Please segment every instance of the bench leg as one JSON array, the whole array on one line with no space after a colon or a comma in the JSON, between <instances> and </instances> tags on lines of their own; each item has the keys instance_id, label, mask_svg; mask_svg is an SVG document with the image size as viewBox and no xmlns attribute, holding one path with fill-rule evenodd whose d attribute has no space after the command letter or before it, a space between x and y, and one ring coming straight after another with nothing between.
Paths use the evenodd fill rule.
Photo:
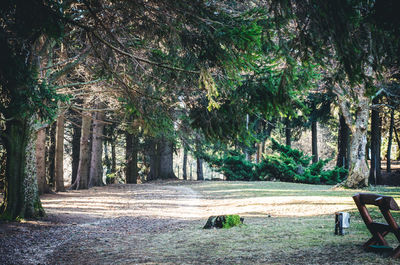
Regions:
<instances>
[{"instance_id":1,"label":"bench leg","mask_svg":"<svg viewBox=\"0 0 400 265\"><path fill-rule=\"evenodd\" d=\"M363 248L366 249L371 245L378 244L386 246L388 246L388 244L386 240L383 238L390 232L386 231L385 232L379 233L377 233L365 243L363 244Z\"/></svg>"},{"instance_id":2,"label":"bench leg","mask_svg":"<svg viewBox=\"0 0 400 265\"><path fill-rule=\"evenodd\" d=\"M394 258L399 258L400 256L400 246L398 247L393 251L392 256Z\"/></svg>"}]
</instances>

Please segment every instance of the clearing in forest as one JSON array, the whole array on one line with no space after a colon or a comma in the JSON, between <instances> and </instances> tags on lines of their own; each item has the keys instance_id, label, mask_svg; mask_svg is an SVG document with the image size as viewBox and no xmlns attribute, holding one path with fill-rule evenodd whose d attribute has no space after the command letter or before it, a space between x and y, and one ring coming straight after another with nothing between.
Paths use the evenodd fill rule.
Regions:
<instances>
[{"instance_id":1,"label":"clearing in forest","mask_svg":"<svg viewBox=\"0 0 400 265\"><path fill-rule=\"evenodd\" d=\"M385 258L379 255L364 252L360 245L370 237L350 197L356 191L342 190L332 190L332 186L298 184L277 182L192 182L172 181L170 182L156 182L138 185L113 185L87 190L69 192L43 196L42 201L48 216L43 220L0 224L0 264L266 264L396 264L396 260ZM238 214L245 218L245 225L229 229L209 230L202 229L209 215ZM351 211L351 227L345 236L334 236L334 215L335 211ZM393 196L399 190L392 188L382 188L373 191Z\"/></svg>"}]
</instances>

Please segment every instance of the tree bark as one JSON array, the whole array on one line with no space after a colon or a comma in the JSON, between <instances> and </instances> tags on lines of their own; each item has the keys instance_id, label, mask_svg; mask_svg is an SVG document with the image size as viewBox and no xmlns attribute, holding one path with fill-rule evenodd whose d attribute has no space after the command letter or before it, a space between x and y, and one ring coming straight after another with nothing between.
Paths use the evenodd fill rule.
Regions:
<instances>
[{"instance_id":1,"label":"tree bark","mask_svg":"<svg viewBox=\"0 0 400 265\"><path fill-rule=\"evenodd\" d=\"M154 180L159 178L160 162L160 155L158 151L158 147L157 146L158 144L156 139L151 139L149 142L149 154L150 170L148 176L147 175L147 180Z\"/></svg>"},{"instance_id":2,"label":"tree bark","mask_svg":"<svg viewBox=\"0 0 400 265\"><path fill-rule=\"evenodd\" d=\"M185 180L189 179L187 177L187 156L188 158L187 153L188 153L187 149L184 144L183 151L183 163L182 167L183 173L183 179Z\"/></svg>"},{"instance_id":3,"label":"tree bark","mask_svg":"<svg viewBox=\"0 0 400 265\"><path fill-rule=\"evenodd\" d=\"M398 157L397 155L396 160L400 160L400 142L396 127L394 127L394 132L398 148L398 153L397 151Z\"/></svg>"},{"instance_id":4,"label":"tree bark","mask_svg":"<svg viewBox=\"0 0 400 265\"><path fill-rule=\"evenodd\" d=\"M318 142L317 127L317 123L316 121L312 121L312 163L317 163L319 159L318 156Z\"/></svg>"},{"instance_id":5,"label":"tree bark","mask_svg":"<svg viewBox=\"0 0 400 265\"><path fill-rule=\"evenodd\" d=\"M117 137L112 136L111 145L111 173L116 173L116 139Z\"/></svg>"},{"instance_id":6,"label":"tree bark","mask_svg":"<svg viewBox=\"0 0 400 265\"><path fill-rule=\"evenodd\" d=\"M88 113L83 113L82 118L82 128L80 144L80 158L78 168L77 177L75 183L70 188L77 189L88 189L89 170L90 148L89 142L90 132L91 118Z\"/></svg>"},{"instance_id":7,"label":"tree bark","mask_svg":"<svg viewBox=\"0 0 400 265\"><path fill-rule=\"evenodd\" d=\"M350 134L350 130L345 120L344 116L340 114L339 118L339 122L338 143L338 152L336 166L341 167L343 167L347 169L349 168L349 152Z\"/></svg>"},{"instance_id":8,"label":"tree bark","mask_svg":"<svg viewBox=\"0 0 400 265\"><path fill-rule=\"evenodd\" d=\"M72 124L73 131L72 140L72 162L71 185L75 183L77 175L79 163L80 144L81 132L81 119L78 119L80 120L75 123L77 124Z\"/></svg>"},{"instance_id":9,"label":"tree bark","mask_svg":"<svg viewBox=\"0 0 400 265\"><path fill-rule=\"evenodd\" d=\"M173 179L177 178L173 171L173 144L166 139L164 136L159 139L155 139L151 140L150 145L150 171L148 175L147 180L163 179Z\"/></svg>"},{"instance_id":10,"label":"tree bark","mask_svg":"<svg viewBox=\"0 0 400 265\"><path fill-rule=\"evenodd\" d=\"M39 194L49 193L49 187L47 183L46 176L46 128L42 128L44 129L40 129L37 133L36 148L36 168L37 176L38 188Z\"/></svg>"},{"instance_id":11,"label":"tree bark","mask_svg":"<svg viewBox=\"0 0 400 265\"><path fill-rule=\"evenodd\" d=\"M249 161L251 160L251 156L249 152L249 148L245 143L244 148L245 158L248 162ZM246 131L250 130L249 129L249 123L250 119L249 114L246 114Z\"/></svg>"},{"instance_id":12,"label":"tree bark","mask_svg":"<svg viewBox=\"0 0 400 265\"><path fill-rule=\"evenodd\" d=\"M285 141L287 146L291 146L291 134L290 121L288 117L286 118L285 119L285 137L286 141Z\"/></svg>"},{"instance_id":13,"label":"tree bark","mask_svg":"<svg viewBox=\"0 0 400 265\"><path fill-rule=\"evenodd\" d=\"M203 169L203 162L201 158L196 158L197 168L196 167L197 180L200 181L204 180Z\"/></svg>"},{"instance_id":14,"label":"tree bark","mask_svg":"<svg viewBox=\"0 0 400 265\"><path fill-rule=\"evenodd\" d=\"M137 184L138 176L138 168L137 164L138 160L138 141L137 137L133 134L126 132L126 183L133 184Z\"/></svg>"},{"instance_id":15,"label":"tree bark","mask_svg":"<svg viewBox=\"0 0 400 265\"><path fill-rule=\"evenodd\" d=\"M106 171L106 175L111 173L111 162L109 157L108 146L108 142L106 141L104 141L104 153L106 169L107 169Z\"/></svg>"},{"instance_id":16,"label":"tree bark","mask_svg":"<svg viewBox=\"0 0 400 265\"><path fill-rule=\"evenodd\" d=\"M98 186L104 186L103 177L103 165L102 161L103 147L103 141L104 121L105 115L104 111L100 111L95 114L95 119L93 122L93 131L91 157L90 164L90 168L89 187ZM104 104L98 104L98 108L104 108Z\"/></svg>"},{"instance_id":17,"label":"tree bark","mask_svg":"<svg viewBox=\"0 0 400 265\"><path fill-rule=\"evenodd\" d=\"M256 150L257 148L256 153L256 162L257 164L260 162L260 158L261 154L260 156L261 150L260 152L261 147L260 143L256 143Z\"/></svg>"},{"instance_id":18,"label":"tree bark","mask_svg":"<svg viewBox=\"0 0 400 265\"><path fill-rule=\"evenodd\" d=\"M160 147L159 151L160 153L160 170L159 174L162 179L175 179L177 178L173 170L173 144L164 137L163 136L160 142Z\"/></svg>"},{"instance_id":19,"label":"tree bark","mask_svg":"<svg viewBox=\"0 0 400 265\"><path fill-rule=\"evenodd\" d=\"M346 122L350 129L352 134L351 138L349 158L350 161L349 166L349 174L347 179L344 184L346 186L350 188L355 188L368 186L368 181L369 171L366 160L366 154L367 132L369 116L369 112L370 100L365 96L364 96L365 92L362 88L358 95L357 101L352 102L352 104L355 108L355 114L350 113L349 102L345 100L338 94L339 104Z\"/></svg>"},{"instance_id":20,"label":"tree bark","mask_svg":"<svg viewBox=\"0 0 400 265\"><path fill-rule=\"evenodd\" d=\"M57 119L56 143L55 160L55 189L57 192L61 191L65 191L64 182L64 169L63 164L64 156L63 158L64 150L64 115L60 115Z\"/></svg>"},{"instance_id":21,"label":"tree bark","mask_svg":"<svg viewBox=\"0 0 400 265\"><path fill-rule=\"evenodd\" d=\"M391 171L391 152L393 136L394 120L394 109L391 110L390 120L389 137L388 141L387 154L387 172L390 173Z\"/></svg>"},{"instance_id":22,"label":"tree bark","mask_svg":"<svg viewBox=\"0 0 400 265\"><path fill-rule=\"evenodd\" d=\"M48 158L47 156L48 162L48 173L49 179L48 183L49 183L51 187L55 188L55 163L56 143L56 122L53 122L49 129L49 137Z\"/></svg>"},{"instance_id":23,"label":"tree bark","mask_svg":"<svg viewBox=\"0 0 400 265\"><path fill-rule=\"evenodd\" d=\"M33 119L21 119L15 118L10 120L6 121L6 127L5 134L2 138L7 154L6 159L5 182L4 198L0 210L1 215L6 219L27 218L39 216L44 216L44 211L40 202L37 183L36 168L36 151L35 147L36 139L36 133L33 132L32 127Z\"/></svg>"},{"instance_id":24,"label":"tree bark","mask_svg":"<svg viewBox=\"0 0 400 265\"><path fill-rule=\"evenodd\" d=\"M371 114L371 138L370 136L371 142L371 161L369 179L369 183L372 185L382 185L381 174L381 151L380 153L381 145L381 119L380 114L378 109L372 109ZM373 99L373 104L377 104L379 103L377 99Z\"/></svg>"}]
</instances>

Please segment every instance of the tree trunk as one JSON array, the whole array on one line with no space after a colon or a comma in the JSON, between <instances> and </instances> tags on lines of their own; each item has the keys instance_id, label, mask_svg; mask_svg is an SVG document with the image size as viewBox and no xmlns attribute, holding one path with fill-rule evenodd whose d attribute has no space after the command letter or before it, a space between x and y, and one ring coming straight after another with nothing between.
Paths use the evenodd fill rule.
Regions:
<instances>
[{"instance_id":1,"label":"tree trunk","mask_svg":"<svg viewBox=\"0 0 400 265\"><path fill-rule=\"evenodd\" d=\"M128 132L126 132L126 183L135 184L137 184L138 176L138 168L137 164L138 160L138 140L136 136Z\"/></svg>"},{"instance_id":2,"label":"tree trunk","mask_svg":"<svg viewBox=\"0 0 400 265\"><path fill-rule=\"evenodd\" d=\"M112 137L111 144L111 173L116 173L116 138L118 137Z\"/></svg>"},{"instance_id":3,"label":"tree trunk","mask_svg":"<svg viewBox=\"0 0 400 265\"><path fill-rule=\"evenodd\" d=\"M173 144L164 137L162 137L159 147L161 148L159 149L160 155L160 170L159 174L162 179L175 179L177 178L173 170Z\"/></svg>"},{"instance_id":4,"label":"tree trunk","mask_svg":"<svg viewBox=\"0 0 400 265\"><path fill-rule=\"evenodd\" d=\"M104 186L103 177L103 165L102 161L103 147L103 141L104 121L105 115L104 111L100 111L96 113L94 122L93 123L93 131L91 156L90 165L90 170L89 187L98 186ZM98 108L103 108L105 104L98 104Z\"/></svg>"},{"instance_id":5,"label":"tree trunk","mask_svg":"<svg viewBox=\"0 0 400 265\"><path fill-rule=\"evenodd\" d=\"M108 146L108 142L106 141L104 141L104 154L106 169L107 169L106 171L106 175L111 173L111 161L109 157Z\"/></svg>"},{"instance_id":6,"label":"tree trunk","mask_svg":"<svg viewBox=\"0 0 400 265\"><path fill-rule=\"evenodd\" d=\"M189 179L187 177L187 156L188 158L187 153L188 153L187 148L186 149L184 144L183 151L183 163L182 167L183 173L183 179L185 180Z\"/></svg>"},{"instance_id":7,"label":"tree trunk","mask_svg":"<svg viewBox=\"0 0 400 265\"><path fill-rule=\"evenodd\" d=\"M344 117L352 133L350 147L350 152L349 156L350 160L349 173L348 177L344 184L350 188L355 188L368 186L368 181L369 171L366 160L366 153L367 133L370 101L364 94L363 90L358 96L357 101L353 102L356 110L354 114L351 113L348 102L343 100L339 97L339 103Z\"/></svg>"},{"instance_id":8,"label":"tree trunk","mask_svg":"<svg viewBox=\"0 0 400 265\"><path fill-rule=\"evenodd\" d=\"M37 183L36 168L36 152L35 148L36 138L36 133L32 132L31 121L16 118L6 121L6 126L5 135L2 139L7 153L6 159L5 182L4 198L0 210L1 215L5 218L9 219L37 217L45 214L40 202Z\"/></svg>"},{"instance_id":9,"label":"tree trunk","mask_svg":"<svg viewBox=\"0 0 400 265\"><path fill-rule=\"evenodd\" d=\"M398 148L398 150L397 154L398 154L396 158L396 160L400 160L400 142L396 127L394 127L394 131L397 144Z\"/></svg>"},{"instance_id":10,"label":"tree trunk","mask_svg":"<svg viewBox=\"0 0 400 265\"><path fill-rule=\"evenodd\" d=\"M389 136L387 150L387 172L390 173L391 171L391 155L392 143L393 137L394 119L394 109L391 110L390 119Z\"/></svg>"},{"instance_id":11,"label":"tree trunk","mask_svg":"<svg viewBox=\"0 0 400 265\"><path fill-rule=\"evenodd\" d=\"M380 153L381 145L381 119L380 114L378 109L372 109L371 114L371 161L369 179L369 183L372 185L378 185L382 184L381 175L381 151ZM374 99L373 104L377 104L379 103L377 99Z\"/></svg>"},{"instance_id":12,"label":"tree trunk","mask_svg":"<svg viewBox=\"0 0 400 265\"><path fill-rule=\"evenodd\" d=\"M196 158L197 166L196 172L197 174L197 180L199 181L204 180L203 169L203 162L201 158Z\"/></svg>"},{"instance_id":13,"label":"tree trunk","mask_svg":"<svg viewBox=\"0 0 400 265\"><path fill-rule=\"evenodd\" d=\"M339 118L339 122L338 143L338 152L336 166L341 167L343 167L347 169L349 168L349 152L350 134L350 130L345 120L344 116L340 114Z\"/></svg>"},{"instance_id":14,"label":"tree trunk","mask_svg":"<svg viewBox=\"0 0 400 265\"><path fill-rule=\"evenodd\" d=\"M56 144L56 122L53 122L49 129L49 139L48 164L48 173L49 179L48 183L49 183L51 187L55 187L55 164Z\"/></svg>"},{"instance_id":15,"label":"tree trunk","mask_svg":"<svg viewBox=\"0 0 400 265\"><path fill-rule=\"evenodd\" d=\"M286 144L287 146L291 146L291 134L290 121L288 117L285 120L285 134Z\"/></svg>"},{"instance_id":16,"label":"tree trunk","mask_svg":"<svg viewBox=\"0 0 400 265\"><path fill-rule=\"evenodd\" d=\"M79 119L79 121L75 123L77 124L72 124L73 131L72 140L72 162L71 185L75 183L77 175L79 163L80 144L81 132L81 119Z\"/></svg>"},{"instance_id":17,"label":"tree trunk","mask_svg":"<svg viewBox=\"0 0 400 265\"><path fill-rule=\"evenodd\" d=\"M245 143L244 148L245 158L248 162L249 160L250 162L251 158L249 151L249 148ZM250 130L249 129L249 114L246 114L246 131Z\"/></svg>"},{"instance_id":18,"label":"tree trunk","mask_svg":"<svg viewBox=\"0 0 400 265\"><path fill-rule=\"evenodd\" d=\"M157 149L158 149L158 144L156 140L157 139L153 139L149 141L149 145L150 169L148 176L147 175L147 180L154 180L159 178L160 162L160 155Z\"/></svg>"},{"instance_id":19,"label":"tree trunk","mask_svg":"<svg viewBox=\"0 0 400 265\"><path fill-rule=\"evenodd\" d=\"M163 179L171 179L176 177L173 171L173 145L164 137L159 138L161 139L155 140L151 140L150 145L150 171L148 175L147 180Z\"/></svg>"},{"instance_id":20,"label":"tree trunk","mask_svg":"<svg viewBox=\"0 0 400 265\"><path fill-rule=\"evenodd\" d=\"M82 128L80 144L80 158L78 168L77 177L75 182L71 188L76 189L87 189L88 187L89 171L90 149L89 141L90 133L91 118L88 113L82 113Z\"/></svg>"},{"instance_id":21,"label":"tree trunk","mask_svg":"<svg viewBox=\"0 0 400 265\"><path fill-rule=\"evenodd\" d=\"M256 163L258 164L260 161L261 149L260 151L261 147L260 143L256 143L256 150L257 148L256 153Z\"/></svg>"},{"instance_id":22,"label":"tree trunk","mask_svg":"<svg viewBox=\"0 0 400 265\"><path fill-rule=\"evenodd\" d=\"M317 163L319 159L318 156L318 142L317 127L317 123L316 121L312 121L312 163Z\"/></svg>"},{"instance_id":23,"label":"tree trunk","mask_svg":"<svg viewBox=\"0 0 400 265\"><path fill-rule=\"evenodd\" d=\"M46 178L46 128L42 128L44 129L40 129L37 133L36 148L36 168L37 176L38 188L39 194L49 193L49 189Z\"/></svg>"},{"instance_id":24,"label":"tree trunk","mask_svg":"<svg viewBox=\"0 0 400 265\"><path fill-rule=\"evenodd\" d=\"M55 189L57 192L60 191L65 191L64 182L64 171L63 164L64 156L63 158L64 150L64 115L60 115L57 120L56 142L55 161Z\"/></svg>"}]
</instances>

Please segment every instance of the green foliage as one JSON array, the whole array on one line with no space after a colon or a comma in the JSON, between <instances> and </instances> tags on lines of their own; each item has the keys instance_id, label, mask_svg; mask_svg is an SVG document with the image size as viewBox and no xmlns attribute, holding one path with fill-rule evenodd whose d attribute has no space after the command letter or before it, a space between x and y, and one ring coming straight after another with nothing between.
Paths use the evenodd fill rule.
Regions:
<instances>
[{"instance_id":1,"label":"green foliage","mask_svg":"<svg viewBox=\"0 0 400 265\"><path fill-rule=\"evenodd\" d=\"M110 174L106 174L106 183L108 184L112 184L116 183L116 177L117 179L116 173L108 173Z\"/></svg>"},{"instance_id":2,"label":"green foliage","mask_svg":"<svg viewBox=\"0 0 400 265\"><path fill-rule=\"evenodd\" d=\"M34 49L35 42L42 34L52 38L57 38L62 35L64 25L62 9L58 1L45 0L39 1L16 1L6 0L1 2L0 7L0 19L4 22L0 28L0 56L2 60L0 67L0 86L2 93L0 98L3 103L0 107L0 111L7 119L24 119L34 114L44 120L53 119L55 115L58 100L68 100L65 96L57 95L55 89L38 78L37 65L30 59L31 53Z\"/></svg>"},{"instance_id":3,"label":"green foliage","mask_svg":"<svg viewBox=\"0 0 400 265\"><path fill-rule=\"evenodd\" d=\"M310 162L312 158L308 156L304 155L304 153L299 150L291 148L290 146L283 145L279 144L276 140L272 139L271 138L272 143L272 147L271 145L272 150L279 152L281 155L288 159L291 158L297 164L299 164L303 166L307 166Z\"/></svg>"},{"instance_id":4,"label":"green foliage","mask_svg":"<svg viewBox=\"0 0 400 265\"><path fill-rule=\"evenodd\" d=\"M213 166L218 171L224 174L227 180L242 180L246 181L263 180L272 180L274 179L287 182L294 182L314 184L335 184L343 181L348 171L338 166L331 170L323 170L329 159L317 161L317 163L311 164L311 157L306 155L302 152L289 146L282 145L273 139L271 147L275 153L264 157L258 164L246 160L244 156L236 152L229 152L221 158L208 155L204 156L205 160Z\"/></svg>"},{"instance_id":5,"label":"green foliage","mask_svg":"<svg viewBox=\"0 0 400 265\"><path fill-rule=\"evenodd\" d=\"M239 152L231 151L225 154L221 159L215 156L204 154L203 153L202 158L214 167L218 171L224 174L228 180L234 181L235 180L241 180L250 181L259 180L256 173L255 168L253 163L245 159L244 155L237 153Z\"/></svg>"},{"instance_id":6,"label":"green foliage","mask_svg":"<svg viewBox=\"0 0 400 265\"><path fill-rule=\"evenodd\" d=\"M225 221L223 223L223 228L230 228L236 226L240 226L242 223L239 215L226 215L225 217Z\"/></svg>"}]
</instances>

